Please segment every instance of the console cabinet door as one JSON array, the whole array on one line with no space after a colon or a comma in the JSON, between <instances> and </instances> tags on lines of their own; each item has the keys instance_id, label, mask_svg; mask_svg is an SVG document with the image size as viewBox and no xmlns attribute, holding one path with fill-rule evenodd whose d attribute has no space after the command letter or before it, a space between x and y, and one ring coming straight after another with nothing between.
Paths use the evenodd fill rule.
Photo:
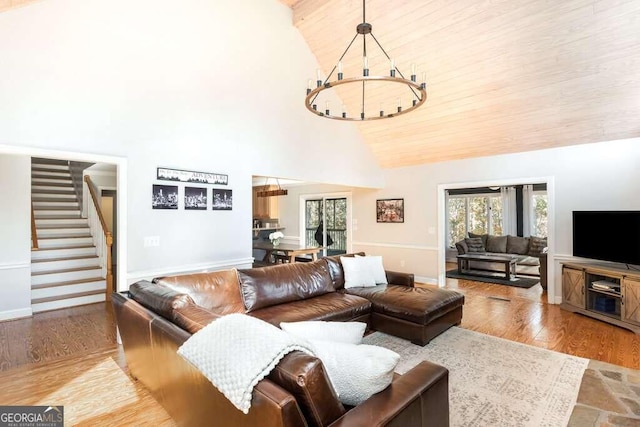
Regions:
<instances>
[{"instance_id":1,"label":"console cabinet door","mask_svg":"<svg viewBox=\"0 0 640 427\"><path fill-rule=\"evenodd\" d=\"M623 303L621 312L622 316L622 320L628 322L640 325L640 279L624 278L622 282L622 298Z\"/></svg>"},{"instance_id":2,"label":"console cabinet door","mask_svg":"<svg viewBox=\"0 0 640 427\"><path fill-rule=\"evenodd\" d=\"M564 267L563 270L562 286L563 296L563 302L582 309L585 309L585 279L583 271Z\"/></svg>"}]
</instances>

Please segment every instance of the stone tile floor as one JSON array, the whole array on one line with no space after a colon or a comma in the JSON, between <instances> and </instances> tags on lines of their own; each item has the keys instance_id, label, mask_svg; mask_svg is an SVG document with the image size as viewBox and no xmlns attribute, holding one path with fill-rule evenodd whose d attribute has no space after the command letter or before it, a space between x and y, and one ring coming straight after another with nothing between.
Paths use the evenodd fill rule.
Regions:
<instances>
[{"instance_id":1,"label":"stone tile floor","mask_svg":"<svg viewBox=\"0 0 640 427\"><path fill-rule=\"evenodd\" d=\"M607 363L591 360L584 374L577 401L569 422L568 427L585 427L589 426L602 427L612 427L616 426L625 427L640 427L640 371L625 368Z\"/></svg>"}]
</instances>

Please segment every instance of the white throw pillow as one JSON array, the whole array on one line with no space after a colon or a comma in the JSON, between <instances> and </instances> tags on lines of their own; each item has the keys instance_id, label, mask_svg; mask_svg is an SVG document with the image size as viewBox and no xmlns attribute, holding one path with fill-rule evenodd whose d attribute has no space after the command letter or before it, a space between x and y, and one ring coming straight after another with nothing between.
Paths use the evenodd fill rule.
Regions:
<instances>
[{"instance_id":1,"label":"white throw pillow","mask_svg":"<svg viewBox=\"0 0 640 427\"><path fill-rule=\"evenodd\" d=\"M382 347L361 344L357 345L315 340L311 340L310 343L316 355L320 359L341 402L346 405L356 406L387 387L392 383L394 371L400 359L397 353Z\"/></svg>"},{"instance_id":2,"label":"white throw pillow","mask_svg":"<svg viewBox=\"0 0 640 427\"><path fill-rule=\"evenodd\" d=\"M352 344L361 344L366 327L366 323L360 322L338 322L316 321L304 321L300 322L280 322L280 329L296 337L308 340L318 340L331 341Z\"/></svg>"},{"instance_id":3,"label":"white throw pillow","mask_svg":"<svg viewBox=\"0 0 640 427\"><path fill-rule=\"evenodd\" d=\"M374 276L369 267L368 261L363 257L340 257L345 277L345 284L344 286L346 289L358 287L372 287L376 285Z\"/></svg>"},{"instance_id":4,"label":"white throw pillow","mask_svg":"<svg viewBox=\"0 0 640 427\"><path fill-rule=\"evenodd\" d=\"M382 284L386 285L388 283L385 270L383 264L382 260L382 256L364 256L356 255L356 258L364 258L368 266L367 267L374 278L374 280L377 285Z\"/></svg>"}]
</instances>

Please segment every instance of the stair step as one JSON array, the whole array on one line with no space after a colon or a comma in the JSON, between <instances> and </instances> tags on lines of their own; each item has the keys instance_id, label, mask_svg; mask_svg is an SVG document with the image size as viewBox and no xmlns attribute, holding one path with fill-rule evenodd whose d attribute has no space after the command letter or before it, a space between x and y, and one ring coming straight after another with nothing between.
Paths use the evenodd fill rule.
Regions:
<instances>
[{"instance_id":1,"label":"stair step","mask_svg":"<svg viewBox=\"0 0 640 427\"><path fill-rule=\"evenodd\" d=\"M75 193L61 194L52 195L48 194L47 195L43 195L32 193L32 202L37 203L51 202L52 203L64 203L73 202L77 203Z\"/></svg>"},{"instance_id":2,"label":"stair step","mask_svg":"<svg viewBox=\"0 0 640 427\"><path fill-rule=\"evenodd\" d=\"M31 295L31 300L54 297L64 297L67 295L93 291L100 291L104 293L106 290L106 280L102 278L98 277L80 281L74 281L61 285L58 283L54 286L49 286L34 288L32 286Z\"/></svg>"},{"instance_id":3,"label":"stair step","mask_svg":"<svg viewBox=\"0 0 640 427\"><path fill-rule=\"evenodd\" d=\"M86 237L90 236L90 229L87 227L61 227L59 228L37 228L37 233L38 239L61 238Z\"/></svg>"},{"instance_id":4,"label":"stair step","mask_svg":"<svg viewBox=\"0 0 640 427\"><path fill-rule=\"evenodd\" d=\"M86 233L85 229L85 233L81 234L71 235L50 235L46 236L38 237L39 240L46 240L65 239L73 239L86 238L90 238L92 237L90 233Z\"/></svg>"},{"instance_id":5,"label":"stair step","mask_svg":"<svg viewBox=\"0 0 640 427\"><path fill-rule=\"evenodd\" d=\"M63 185L55 184L57 185L42 184L32 183L31 188L33 193L37 193L43 191L55 191L70 192L74 192L73 186L69 185L61 184Z\"/></svg>"},{"instance_id":6,"label":"stair step","mask_svg":"<svg viewBox=\"0 0 640 427\"><path fill-rule=\"evenodd\" d=\"M55 258L44 259L32 260L32 264L37 263L35 264L53 262L64 261L80 260L87 259L98 259L98 255L94 255L86 256L88 255L84 255L80 256L74 256Z\"/></svg>"},{"instance_id":7,"label":"stair step","mask_svg":"<svg viewBox=\"0 0 640 427\"><path fill-rule=\"evenodd\" d=\"M78 225L53 224L51 225L41 225L36 227L39 235L42 230L46 233L51 232L49 233L54 234L57 232L63 232L63 230L69 230L70 233L75 232L85 232L89 228L88 224Z\"/></svg>"},{"instance_id":8,"label":"stair step","mask_svg":"<svg viewBox=\"0 0 640 427\"><path fill-rule=\"evenodd\" d=\"M32 196L58 197L62 196L67 197L72 196L75 198L75 190L54 189L56 190L33 190L32 186Z\"/></svg>"},{"instance_id":9,"label":"stair step","mask_svg":"<svg viewBox=\"0 0 640 427\"><path fill-rule=\"evenodd\" d=\"M36 313L65 308L71 307L91 304L104 302L106 300L104 291L102 294L98 294L92 295L69 299L66 299L36 304L32 304L32 312Z\"/></svg>"},{"instance_id":10,"label":"stair step","mask_svg":"<svg viewBox=\"0 0 640 427\"><path fill-rule=\"evenodd\" d=\"M99 266L91 266L89 267L82 267L60 270L50 270L31 273L31 285L39 285L64 281L78 280L90 278L102 275L102 268Z\"/></svg>"},{"instance_id":11,"label":"stair step","mask_svg":"<svg viewBox=\"0 0 640 427\"><path fill-rule=\"evenodd\" d=\"M53 183L57 183L66 184L72 186L72 180L70 176L66 177L59 177L41 176L37 175L31 177L32 184L37 183L45 183L47 186Z\"/></svg>"},{"instance_id":12,"label":"stair step","mask_svg":"<svg viewBox=\"0 0 640 427\"><path fill-rule=\"evenodd\" d=\"M40 251L53 251L57 250L74 249L90 248L94 248L94 246L92 245L80 245L76 246L70 246L52 247L44 248Z\"/></svg>"},{"instance_id":13,"label":"stair step","mask_svg":"<svg viewBox=\"0 0 640 427\"><path fill-rule=\"evenodd\" d=\"M62 295L40 298L32 299L31 301L32 305L37 304L41 304L47 302L59 301L62 300L82 297L87 296L102 294L104 296L106 290L94 290L92 291L88 291Z\"/></svg>"},{"instance_id":14,"label":"stair step","mask_svg":"<svg viewBox=\"0 0 640 427\"><path fill-rule=\"evenodd\" d=\"M32 201L34 211L51 210L80 210L78 202L75 200L62 200L58 199L53 201Z\"/></svg>"},{"instance_id":15,"label":"stair step","mask_svg":"<svg viewBox=\"0 0 640 427\"><path fill-rule=\"evenodd\" d=\"M52 173L56 174L63 173L69 174L69 171L68 166L66 169L51 167L48 166L50 165L32 165L32 173L36 172L41 174L44 173L49 174L47 173Z\"/></svg>"},{"instance_id":16,"label":"stair step","mask_svg":"<svg viewBox=\"0 0 640 427\"><path fill-rule=\"evenodd\" d=\"M31 256L32 262L39 260L41 260L68 257L91 256L95 256L97 253L95 246L91 245L83 245L85 246L69 247L62 247L53 249L51 248L44 248L31 252Z\"/></svg>"},{"instance_id":17,"label":"stair step","mask_svg":"<svg viewBox=\"0 0 640 427\"><path fill-rule=\"evenodd\" d=\"M88 236L80 236L64 237L58 236L54 237L40 238L38 240L39 249L45 249L49 247L74 247L82 245L93 245L93 239L90 235Z\"/></svg>"},{"instance_id":18,"label":"stair step","mask_svg":"<svg viewBox=\"0 0 640 427\"><path fill-rule=\"evenodd\" d=\"M39 165L47 165L47 167L51 167L62 166L68 167L68 161L64 160L45 158L32 157L32 166L36 164Z\"/></svg>"},{"instance_id":19,"label":"stair step","mask_svg":"<svg viewBox=\"0 0 640 427\"><path fill-rule=\"evenodd\" d=\"M81 218L81 212L77 209L73 210L63 209L47 209L45 210L34 210L35 219L70 219Z\"/></svg>"},{"instance_id":20,"label":"stair step","mask_svg":"<svg viewBox=\"0 0 640 427\"><path fill-rule=\"evenodd\" d=\"M105 285L106 283L105 279L101 277L95 277L91 278L83 279L79 280L75 280L59 282L55 282L46 284L36 285L32 285L31 288L32 290L50 288L65 286L80 284L96 282L101 281L105 281Z\"/></svg>"},{"instance_id":21,"label":"stair step","mask_svg":"<svg viewBox=\"0 0 640 427\"><path fill-rule=\"evenodd\" d=\"M91 267L100 267L100 258L96 255L80 255L82 256L61 257L45 259L40 259L32 260L31 267L32 273L37 272L74 268Z\"/></svg>"},{"instance_id":22,"label":"stair step","mask_svg":"<svg viewBox=\"0 0 640 427\"><path fill-rule=\"evenodd\" d=\"M60 182L56 182L55 180L41 179L36 180L32 179L32 191L34 187L40 187L69 188L73 188L73 184L72 184L71 180Z\"/></svg>"},{"instance_id":23,"label":"stair step","mask_svg":"<svg viewBox=\"0 0 640 427\"><path fill-rule=\"evenodd\" d=\"M81 227L88 226L88 220L79 216L66 216L63 215L59 216L53 216L40 218L36 217L35 220L37 229L43 228L51 226L56 227Z\"/></svg>"},{"instance_id":24,"label":"stair step","mask_svg":"<svg viewBox=\"0 0 640 427\"><path fill-rule=\"evenodd\" d=\"M76 272L92 270L101 269L99 266L90 266L88 267L83 267L73 268L58 270L50 270L38 272L32 272L31 276L39 276L53 274L59 274Z\"/></svg>"}]
</instances>

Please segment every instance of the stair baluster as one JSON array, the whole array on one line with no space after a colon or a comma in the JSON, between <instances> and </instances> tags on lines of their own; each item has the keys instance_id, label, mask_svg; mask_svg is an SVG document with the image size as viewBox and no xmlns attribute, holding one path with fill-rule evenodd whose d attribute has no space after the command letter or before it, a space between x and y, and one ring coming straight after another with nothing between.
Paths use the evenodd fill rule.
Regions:
<instances>
[{"instance_id":1,"label":"stair baluster","mask_svg":"<svg viewBox=\"0 0 640 427\"><path fill-rule=\"evenodd\" d=\"M111 254L111 249L113 242L112 234L107 227L100 207L100 203L90 176L85 175L84 180L90 193L92 202L88 203L88 211L87 213L90 230L96 244L97 255L99 257L103 275L106 279L106 299L111 300L111 293L116 291L113 285L112 259Z\"/></svg>"}]
</instances>

